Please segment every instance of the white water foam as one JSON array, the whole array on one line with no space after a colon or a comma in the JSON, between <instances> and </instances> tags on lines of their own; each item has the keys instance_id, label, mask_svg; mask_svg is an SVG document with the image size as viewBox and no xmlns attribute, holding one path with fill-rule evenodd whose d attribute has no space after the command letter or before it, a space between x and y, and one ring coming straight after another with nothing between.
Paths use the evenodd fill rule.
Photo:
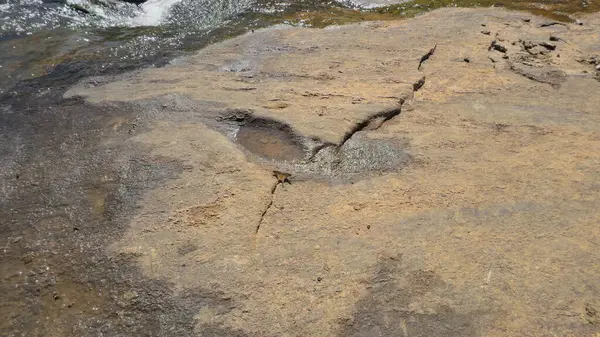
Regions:
<instances>
[{"instance_id":1,"label":"white water foam","mask_svg":"<svg viewBox=\"0 0 600 337\"><path fill-rule=\"evenodd\" d=\"M90 2L89 0L67 0L68 4L78 6L88 11L95 17L90 19L96 22L97 25L106 27L110 26L125 27L148 26L157 26L165 22L172 7L182 0L150 0L142 4L138 5L117 1L105 0L98 4Z\"/></svg>"},{"instance_id":2,"label":"white water foam","mask_svg":"<svg viewBox=\"0 0 600 337\"><path fill-rule=\"evenodd\" d=\"M173 6L182 0L149 0L140 6L141 9L140 14L132 18L129 22L130 25L135 26L154 26L162 24L168 16L170 10Z\"/></svg>"},{"instance_id":3,"label":"white water foam","mask_svg":"<svg viewBox=\"0 0 600 337\"><path fill-rule=\"evenodd\" d=\"M6 0L7 2L0 5L0 38L4 36L31 34L41 30L52 30L59 27L80 28L92 27L97 28L121 27L157 26L173 23L180 25L187 31L212 28L221 24L231 17L252 6L253 0L150 0L138 5L118 0L66 0L66 3L55 2L47 3L41 0Z\"/></svg>"}]
</instances>

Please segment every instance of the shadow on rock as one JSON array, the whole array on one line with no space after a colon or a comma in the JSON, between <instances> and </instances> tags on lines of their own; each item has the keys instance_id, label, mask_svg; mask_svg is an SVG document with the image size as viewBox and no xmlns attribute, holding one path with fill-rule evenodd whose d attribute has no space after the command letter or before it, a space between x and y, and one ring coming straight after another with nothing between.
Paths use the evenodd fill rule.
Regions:
<instances>
[{"instance_id":1,"label":"shadow on rock","mask_svg":"<svg viewBox=\"0 0 600 337\"><path fill-rule=\"evenodd\" d=\"M134 110L119 106L90 106L77 99L53 101L47 106L30 95L23 105L0 101L0 179L0 235L3 239L0 263L0 295L3 304L0 308L0 336L196 336L198 332L194 317L202 308L209 307L215 312L226 313L235 306L230 297L213 290L193 289L175 293L170 283L145 277L139 270L134 256L113 255L106 250L125 231L141 197L148 189L158 188L183 172L182 164L172 158L153 156L149 148L130 139L132 135L142 132L147 121ZM211 325L202 327L211 336L236 336L236 332Z\"/></svg>"},{"instance_id":2,"label":"shadow on rock","mask_svg":"<svg viewBox=\"0 0 600 337\"><path fill-rule=\"evenodd\" d=\"M445 303L444 298L439 295L445 285L441 278L432 271L414 270L404 264L401 257L385 257L379 263L369 293L356 304L353 318L344 323L339 337L345 337L354 336L358 337L385 336L411 337L418 336L426 337L447 336L475 337L479 335L474 326L473 319L470 315L460 313Z\"/></svg>"}]
</instances>

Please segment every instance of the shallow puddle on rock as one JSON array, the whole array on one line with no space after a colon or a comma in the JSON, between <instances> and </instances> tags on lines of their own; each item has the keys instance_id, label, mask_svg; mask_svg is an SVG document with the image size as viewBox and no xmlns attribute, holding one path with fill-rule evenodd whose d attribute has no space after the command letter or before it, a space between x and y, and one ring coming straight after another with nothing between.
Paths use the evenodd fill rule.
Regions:
<instances>
[{"instance_id":1,"label":"shallow puddle on rock","mask_svg":"<svg viewBox=\"0 0 600 337\"><path fill-rule=\"evenodd\" d=\"M237 142L250 152L265 159L291 161L296 160L303 159L305 155L303 146L297 138L293 134L288 126L275 122L260 120L256 120L241 126L236 136Z\"/></svg>"}]
</instances>

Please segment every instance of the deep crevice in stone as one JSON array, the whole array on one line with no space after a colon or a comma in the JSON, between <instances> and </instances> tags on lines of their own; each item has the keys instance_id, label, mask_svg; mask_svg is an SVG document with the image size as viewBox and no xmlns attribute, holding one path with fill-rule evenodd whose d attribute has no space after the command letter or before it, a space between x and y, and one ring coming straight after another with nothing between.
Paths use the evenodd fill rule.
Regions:
<instances>
[{"instance_id":1,"label":"deep crevice in stone","mask_svg":"<svg viewBox=\"0 0 600 337\"><path fill-rule=\"evenodd\" d=\"M405 100L400 100L400 107L376 113L370 116L362 121L358 123L350 130L345 134L342 140L338 146L338 149L342 147L353 135L367 128L373 122L378 119L382 119L377 126L371 130L375 130L379 128L387 121L400 114L402 105L404 104Z\"/></svg>"}]
</instances>

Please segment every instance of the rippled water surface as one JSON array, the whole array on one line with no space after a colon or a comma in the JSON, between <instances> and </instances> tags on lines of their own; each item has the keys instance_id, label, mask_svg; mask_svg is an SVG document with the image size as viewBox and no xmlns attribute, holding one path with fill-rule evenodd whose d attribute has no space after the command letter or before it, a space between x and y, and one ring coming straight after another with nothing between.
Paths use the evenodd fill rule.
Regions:
<instances>
[{"instance_id":1,"label":"rippled water surface","mask_svg":"<svg viewBox=\"0 0 600 337\"><path fill-rule=\"evenodd\" d=\"M200 48L204 45L260 27L281 23L320 27L332 24L340 24L365 20L380 20L408 17L432 9L445 6L505 6L511 8L524 9L554 17L561 20L569 20L569 13L597 10L598 5L588 0L540 0L532 2L505 0L413 0L401 4L378 8L375 3L380 0L281 0L151 0L137 4L114 0L0 0L0 94L14 94L26 87L17 85L33 78L48 77L47 86L55 83L65 85L85 76L118 72L146 66L160 66L175 57Z\"/></svg>"}]
</instances>

